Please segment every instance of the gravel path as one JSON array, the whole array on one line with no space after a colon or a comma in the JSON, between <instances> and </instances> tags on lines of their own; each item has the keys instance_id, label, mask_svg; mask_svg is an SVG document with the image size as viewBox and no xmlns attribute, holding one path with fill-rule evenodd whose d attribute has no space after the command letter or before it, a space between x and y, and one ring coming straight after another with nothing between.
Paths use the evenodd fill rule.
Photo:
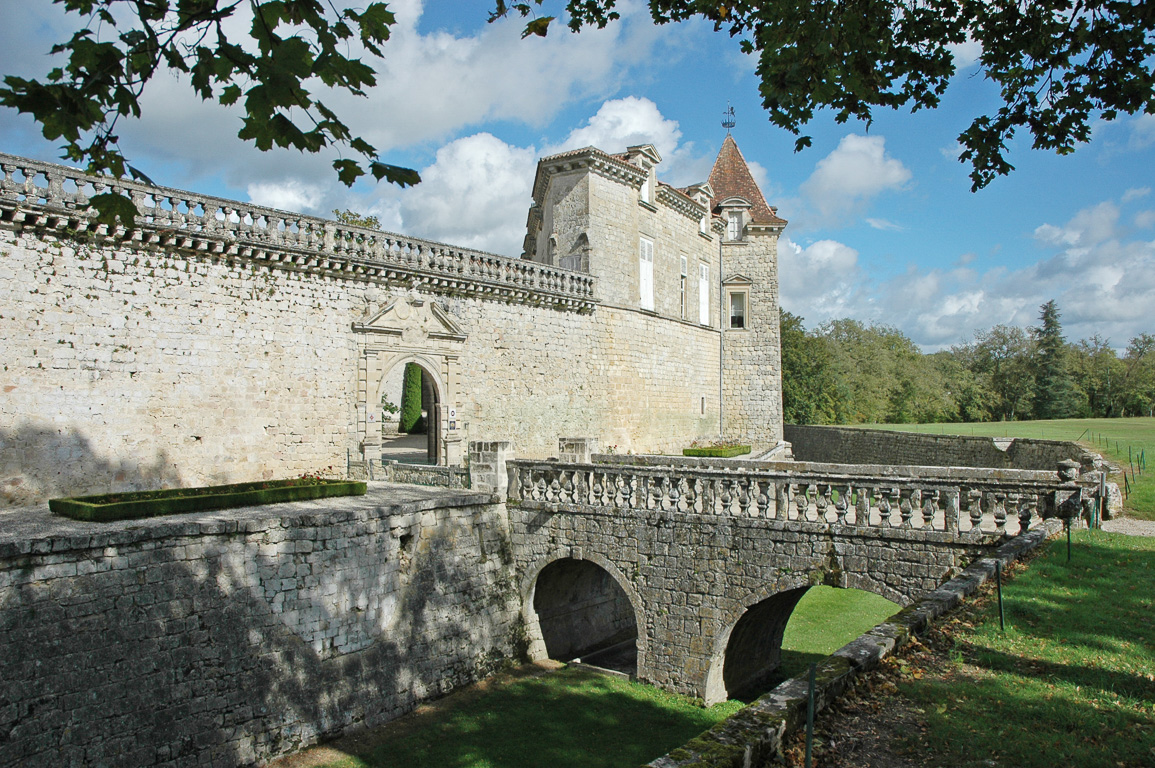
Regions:
<instances>
[{"instance_id":1,"label":"gravel path","mask_svg":"<svg viewBox=\"0 0 1155 768\"><path fill-rule=\"evenodd\" d=\"M1102 522L1102 529L1106 531L1138 536L1142 536L1155 537L1155 521L1149 521L1123 517Z\"/></svg>"}]
</instances>

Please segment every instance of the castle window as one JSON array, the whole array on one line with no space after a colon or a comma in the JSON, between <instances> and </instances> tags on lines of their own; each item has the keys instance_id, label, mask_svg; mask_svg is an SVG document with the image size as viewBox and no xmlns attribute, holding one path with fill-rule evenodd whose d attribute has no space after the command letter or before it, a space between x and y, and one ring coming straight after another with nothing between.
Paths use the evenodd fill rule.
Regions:
<instances>
[{"instance_id":1,"label":"castle window","mask_svg":"<svg viewBox=\"0 0 1155 768\"><path fill-rule=\"evenodd\" d=\"M708 214L704 214L699 221L699 230L700 234L707 235L709 234L709 218Z\"/></svg>"},{"instance_id":2,"label":"castle window","mask_svg":"<svg viewBox=\"0 0 1155 768\"><path fill-rule=\"evenodd\" d=\"M742 213L738 210L727 210L727 239L731 241L737 241L742 239Z\"/></svg>"},{"instance_id":3,"label":"castle window","mask_svg":"<svg viewBox=\"0 0 1155 768\"><path fill-rule=\"evenodd\" d=\"M653 273L654 251L653 241L640 237L639 285L640 291L640 305L642 309L654 310L654 282Z\"/></svg>"},{"instance_id":4,"label":"castle window","mask_svg":"<svg viewBox=\"0 0 1155 768\"><path fill-rule=\"evenodd\" d=\"M687 288L688 266L688 261L686 256L681 256L680 271L680 317L685 320L687 311Z\"/></svg>"},{"instance_id":5,"label":"castle window","mask_svg":"<svg viewBox=\"0 0 1155 768\"><path fill-rule=\"evenodd\" d=\"M742 329L746 328L747 304L748 297L746 291L733 291L728 294L729 302L729 329Z\"/></svg>"},{"instance_id":6,"label":"castle window","mask_svg":"<svg viewBox=\"0 0 1155 768\"><path fill-rule=\"evenodd\" d=\"M699 323L703 325L710 325L709 298L710 289L709 286L709 266L704 264L699 264Z\"/></svg>"}]
</instances>

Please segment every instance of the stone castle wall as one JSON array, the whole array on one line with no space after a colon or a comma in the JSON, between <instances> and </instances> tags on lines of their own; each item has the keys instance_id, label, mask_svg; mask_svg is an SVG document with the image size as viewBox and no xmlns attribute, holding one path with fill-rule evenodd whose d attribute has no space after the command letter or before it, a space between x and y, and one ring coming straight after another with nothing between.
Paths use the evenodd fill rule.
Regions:
<instances>
[{"instance_id":1,"label":"stone castle wall","mask_svg":"<svg viewBox=\"0 0 1155 768\"><path fill-rule=\"evenodd\" d=\"M884 430L805 425L785 425L785 439L791 443L794 457L798 461L859 464L994 468L1053 471L1060 461L1070 459L1078 462L1087 470L1094 468L1096 457L1073 442L1038 440L1024 438L1004 439L978 436L934 435Z\"/></svg>"},{"instance_id":2,"label":"stone castle wall","mask_svg":"<svg viewBox=\"0 0 1155 768\"><path fill-rule=\"evenodd\" d=\"M418 703L479 679L523 654L518 595L504 510L486 495L391 486L359 497L93 526L39 514L36 520L7 521L0 534L0 745L0 767L255 765L354 726L380 724L412 710Z\"/></svg>"},{"instance_id":3,"label":"stone castle wall","mask_svg":"<svg viewBox=\"0 0 1155 768\"><path fill-rule=\"evenodd\" d=\"M360 458L362 435L357 428L358 342L351 325L364 311L366 290L402 291L396 282L174 248L145 247L97 238L94 242L29 227L0 226L0 332L7 354L0 380L0 485L5 503L31 503L51 496L174 485L197 485L292 475L329 467L344 473L350 457ZM623 450L674 451L717 429L717 332L638 311L598 307L585 312L469 296L422 295L443 305L466 336L454 353L455 378L441 399L458 411L457 431L461 439L512 439L521 455L544 457L554 452L559 434L592 435Z\"/></svg>"}]
</instances>

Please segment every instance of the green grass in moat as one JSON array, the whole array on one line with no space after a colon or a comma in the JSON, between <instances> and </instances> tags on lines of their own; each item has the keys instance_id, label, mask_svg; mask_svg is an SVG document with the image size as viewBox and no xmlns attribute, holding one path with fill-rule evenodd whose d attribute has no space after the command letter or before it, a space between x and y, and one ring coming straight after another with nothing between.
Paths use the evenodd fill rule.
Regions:
<instances>
[{"instance_id":1,"label":"green grass in moat","mask_svg":"<svg viewBox=\"0 0 1155 768\"><path fill-rule=\"evenodd\" d=\"M1145 417L1108 419L1081 419L942 424L887 424L855 425L869 428L937 434L949 434L1076 441L1105 457L1109 462L1126 469L1129 483L1132 477L1132 463L1135 468L1134 482L1124 505L1128 515L1140 519L1155 520L1155 418ZM1140 472L1138 461L1140 455L1146 455L1149 469ZM1112 478L1124 489L1124 482L1121 474Z\"/></svg>"},{"instance_id":2,"label":"green grass in moat","mask_svg":"<svg viewBox=\"0 0 1155 768\"><path fill-rule=\"evenodd\" d=\"M688 699L646 685L614 679L573 668L494 687L464 705L426 718L419 728L407 728L374 743L371 748L325 762L311 763L319 768L377 768L432 765L462 768L517 768L521 766L595 766L633 768L670 751L742 708L742 702L729 701L704 710ZM809 662L824 657L897 611L897 605L870 593L819 586L811 589L798 604L783 638L782 679L805 672Z\"/></svg>"},{"instance_id":3,"label":"green grass in moat","mask_svg":"<svg viewBox=\"0 0 1155 768\"><path fill-rule=\"evenodd\" d=\"M902 682L898 691L914 700L925 713L927 724L921 747L938 756L942 765L977 768L993 765L1026 768L1052 768L1059 764L1073 768L1135 768L1155 765L1155 539L1094 531L1075 531L1072 562L1067 563L1065 540L1053 541L1045 553L1003 587L1007 630L1000 631L996 603L990 596L944 618L955 642L949 671Z\"/></svg>"}]
</instances>

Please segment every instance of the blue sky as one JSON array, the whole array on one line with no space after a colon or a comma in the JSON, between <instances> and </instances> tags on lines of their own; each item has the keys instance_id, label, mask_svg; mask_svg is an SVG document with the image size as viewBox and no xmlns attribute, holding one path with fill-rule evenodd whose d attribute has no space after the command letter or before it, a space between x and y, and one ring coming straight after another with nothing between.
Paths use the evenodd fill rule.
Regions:
<instances>
[{"instance_id":1,"label":"blue sky","mask_svg":"<svg viewBox=\"0 0 1155 768\"><path fill-rule=\"evenodd\" d=\"M809 126L813 147L795 154L794 137L770 125L759 103L753 59L740 53L736 42L703 22L654 27L642 3L621 2L622 22L573 35L559 25L547 38L520 40L518 19L488 25L486 1L403 0L391 4L399 20L378 67L380 83L366 99L336 96L331 104L391 162L421 169L424 183L410 190L363 183L346 190L329 170L333 155L306 156L284 151L262 153L237 139L238 112L198 101L185 84L163 77L145 97L143 119L120 126L121 147L135 164L160 184L319 215L344 207L378 215L385 229L518 256L536 160L544 154L592 144L613 152L638 143L655 143L664 158L659 177L678 186L705 180L725 133L719 122L728 102L737 113L734 135L769 200L790 223L780 248L782 304L812 325L846 316L896 326L929 351L969 341L975 332L1000 323L1032 325L1043 301L1057 299L1069 340L1100 334L1121 350L1132 336L1155 328L1155 114L1095 125L1093 141L1066 158L1029 149L1029 137L1017 137L1008 156L1017 171L972 194L966 168L957 161L956 138L974 116L998 108L997 92L976 73L973 50L958 50L960 69L940 109L916 113L880 111L872 125L838 124L822 113ZM74 28L48 0L6 4L0 38L0 74L41 75L57 63L44 54ZM60 155L26 117L0 110L0 151L49 161Z\"/></svg>"}]
</instances>

